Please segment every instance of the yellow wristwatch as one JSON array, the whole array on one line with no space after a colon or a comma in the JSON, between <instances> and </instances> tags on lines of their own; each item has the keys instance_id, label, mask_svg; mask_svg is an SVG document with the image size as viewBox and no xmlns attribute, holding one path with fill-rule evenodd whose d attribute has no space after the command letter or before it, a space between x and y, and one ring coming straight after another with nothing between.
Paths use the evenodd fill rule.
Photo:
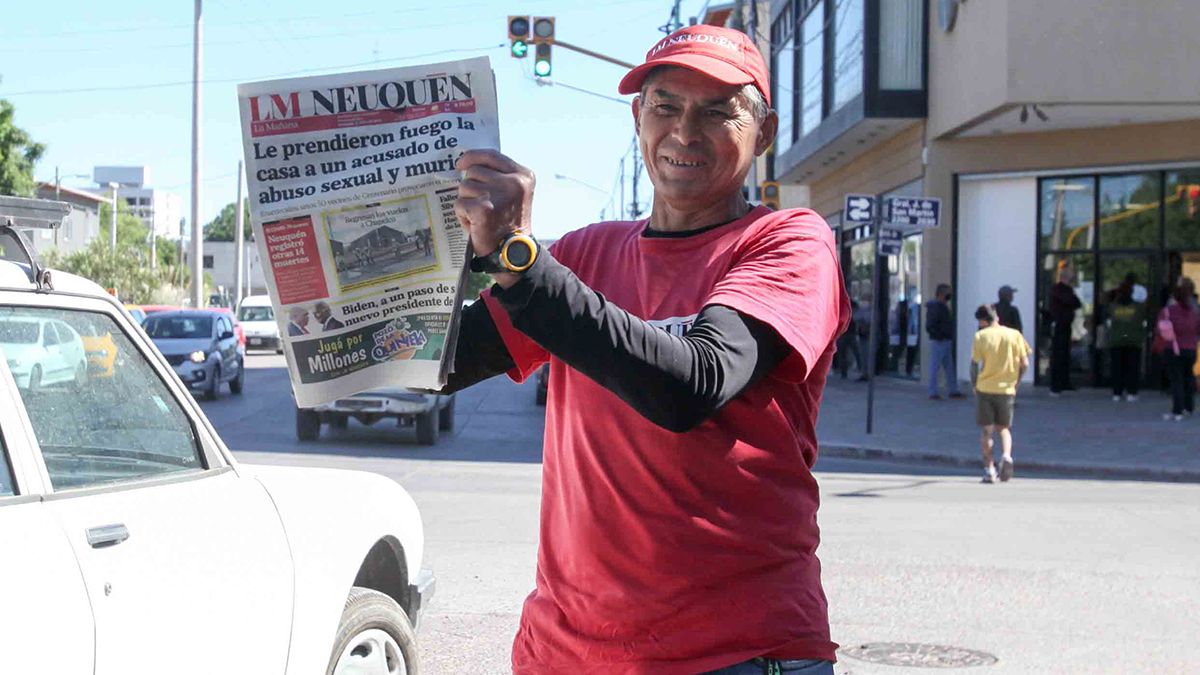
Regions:
<instances>
[{"instance_id":1,"label":"yellow wristwatch","mask_svg":"<svg viewBox=\"0 0 1200 675\"><path fill-rule=\"evenodd\" d=\"M492 273L499 272L523 273L535 263L538 253L538 244L532 236L519 233L514 233L509 235L501 242L500 246L489 255L481 257L477 256L471 262L471 271Z\"/></svg>"}]
</instances>

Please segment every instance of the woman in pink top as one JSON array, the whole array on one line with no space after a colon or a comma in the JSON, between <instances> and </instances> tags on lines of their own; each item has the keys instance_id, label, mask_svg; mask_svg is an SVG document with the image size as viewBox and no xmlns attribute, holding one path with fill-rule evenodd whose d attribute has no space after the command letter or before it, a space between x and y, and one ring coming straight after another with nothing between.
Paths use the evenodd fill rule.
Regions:
<instances>
[{"instance_id":1,"label":"woman in pink top","mask_svg":"<svg viewBox=\"0 0 1200 675\"><path fill-rule=\"evenodd\" d=\"M1195 298L1195 285L1189 277L1181 277L1172 298L1167 307L1166 311L1174 329L1174 337L1179 350L1169 349L1165 350L1173 402L1172 412L1164 415L1164 419L1178 421L1193 413L1196 384L1193 370L1197 355L1197 337L1200 332L1200 312L1197 308Z\"/></svg>"}]
</instances>

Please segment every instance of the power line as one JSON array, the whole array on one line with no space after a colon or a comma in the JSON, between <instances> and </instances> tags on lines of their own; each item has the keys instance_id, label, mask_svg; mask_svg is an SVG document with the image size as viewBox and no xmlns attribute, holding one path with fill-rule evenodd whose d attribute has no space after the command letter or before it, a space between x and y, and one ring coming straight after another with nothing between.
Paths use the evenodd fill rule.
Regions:
<instances>
[{"instance_id":1,"label":"power line","mask_svg":"<svg viewBox=\"0 0 1200 675\"><path fill-rule=\"evenodd\" d=\"M463 53L484 51L506 47L504 43L483 47L450 49L379 60L312 68L260 76L211 79L202 80L202 84L213 84L267 80L331 70L338 70L414 59L453 53ZM191 80L134 85L125 85L63 89L30 90L13 92L0 92L0 97L86 93L110 91L134 91L191 85Z\"/></svg>"}]
</instances>

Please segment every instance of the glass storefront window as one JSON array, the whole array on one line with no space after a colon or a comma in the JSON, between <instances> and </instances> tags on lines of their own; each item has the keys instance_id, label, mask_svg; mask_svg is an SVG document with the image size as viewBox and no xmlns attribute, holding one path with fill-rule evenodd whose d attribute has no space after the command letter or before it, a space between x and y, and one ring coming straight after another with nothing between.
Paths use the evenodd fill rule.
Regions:
<instances>
[{"instance_id":1,"label":"glass storefront window","mask_svg":"<svg viewBox=\"0 0 1200 675\"><path fill-rule=\"evenodd\" d=\"M1179 250L1190 249L1200 249L1200 168L1187 171L1166 172L1165 183L1165 236L1166 248Z\"/></svg>"},{"instance_id":2,"label":"glass storefront window","mask_svg":"<svg viewBox=\"0 0 1200 675\"><path fill-rule=\"evenodd\" d=\"M779 119L779 123L775 143L775 154L780 155L792 146L795 112L794 100L795 86L795 59L796 53L794 39L789 39L776 55L775 84L776 91L773 99Z\"/></svg>"},{"instance_id":3,"label":"glass storefront window","mask_svg":"<svg viewBox=\"0 0 1200 675\"><path fill-rule=\"evenodd\" d=\"M1090 250L1093 245L1095 216L1094 209L1094 179L1090 177L1080 178L1048 179L1040 181L1041 216L1040 231L1042 250Z\"/></svg>"},{"instance_id":4,"label":"glass storefront window","mask_svg":"<svg viewBox=\"0 0 1200 675\"><path fill-rule=\"evenodd\" d=\"M1049 377L1051 349L1051 326L1047 318L1050 310L1049 298L1062 270L1069 269L1073 276L1070 286L1082 304L1081 308L1075 311L1070 330L1070 371L1074 386L1084 385L1088 379L1079 375L1091 373L1093 360L1093 342L1092 335L1096 279L1095 258L1093 254L1043 254L1038 270L1040 294L1038 299L1039 321L1037 360L1037 375L1047 382Z\"/></svg>"},{"instance_id":5,"label":"glass storefront window","mask_svg":"<svg viewBox=\"0 0 1200 675\"><path fill-rule=\"evenodd\" d=\"M863 0L838 0L835 5L835 14L833 24L834 61L832 70L833 84L833 109L839 109L862 92L863 74L863 31L864 13Z\"/></svg>"},{"instance_id":6,"label":"glass storefront window","mask_svg":"<svg viewBox=\"0 0 1200 675\"><path fill-rule=\"evenodd\" d=\"M1099 246L1105 249L1136 249L1158 247L1160 234L1159 211L1161 196L1160 174L1155 172L1100 177L1099 184L1100 229Z\"/></svg>"},{"instance_id":7,"label":"glass storefront window","mask_svg":"<svg viewBox=\"0 0 1200 675\"><path fill-rule=\"evenodd\" d=\"M825 21L825 2L816 3L803 22L800 35L801 63L801 136L807 135L819 125L823 116L824 25Z\"/></svg>"}]
</instances>

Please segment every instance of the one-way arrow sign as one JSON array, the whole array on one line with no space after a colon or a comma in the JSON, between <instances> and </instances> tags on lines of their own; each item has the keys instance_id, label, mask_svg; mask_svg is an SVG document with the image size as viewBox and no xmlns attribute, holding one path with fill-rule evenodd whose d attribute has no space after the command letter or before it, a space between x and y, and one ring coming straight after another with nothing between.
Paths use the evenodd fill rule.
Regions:
<instances>
[{"instance_id":1,"label":"one-way arrow sign","mask_svg":"<svg viewBox=\"0 0 1200 675\"><path fill-rule=\"evenodd\" d=\"M856 223L869 223L875 221L876 209L876 199L872 195L846 194L843 215L843 222Z\"/></svg>"}]
</instances>

